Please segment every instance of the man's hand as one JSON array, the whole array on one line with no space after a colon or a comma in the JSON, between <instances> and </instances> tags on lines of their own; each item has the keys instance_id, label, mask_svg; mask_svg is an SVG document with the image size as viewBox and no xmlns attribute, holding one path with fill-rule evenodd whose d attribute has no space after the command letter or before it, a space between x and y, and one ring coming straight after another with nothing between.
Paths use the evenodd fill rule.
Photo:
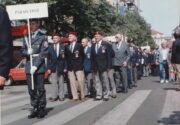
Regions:
<instances>
[{"instance_id":1,"label":"man's hand","mask_svg":"<svg viewBox=\"0 0 180 125\"><path fill-rule=\"evenodd\" d=\"M34 54L33 53L33 49L32 48L28 48L27 54L30 55Z\"/></svg>"},{"instance_id":2,"label":"man's hand","mask_svg":"<svg viewBox=\"0 0 180 125\"><path fill-rule=\"evenodd\" d=\"M67 69L64 69L64 73L68 72L67 71Z\"/></svg>"},{"instance_id":3,"label":"man's hand","mask_svg":"<svg viewBox=\"0 0 180 125\"><path fill-rule=\"evenodd\" d=\"M36 66L32 66L30 70L30 73L33 75L37 69L37 67Z\"/></svg>"},{"instance_id":4,"label":"man's hand","mask_svg":"<svg viewBox=\"0 0 180 125\"><path fill-rule=\"evenodd\" d=\"M4 86L5 84L6 78L1 76L0 77L0 86Z\"/></svg>"},{"instance_id":5,"label":"man's hand","mask_svg":"<svg viewBox=\"0 0 180 125\"><path fill-rule=\"evenodd\" d=\"M125 61L123 64L124 68L125 67L127 66L127 62Z\"/></svg>"},{"instance_id":6,"label":"man's hand","mask_svg":"<svg viewBox=\"0 0 180 125\"><path fill-rule=\"evenodd\" d=\"M160 64L159 61L156 61L156 65L159 65Z\"/></svg>"},{"instance_id":7,"label":"man's hand","mask_svg":"<svg viewBox=\"0 0 180 125\"><path fill-rule=\"evenodd\" d=\"M48 74L51 74L51 70L47 70Z\"/></svg>"}]
</instances>

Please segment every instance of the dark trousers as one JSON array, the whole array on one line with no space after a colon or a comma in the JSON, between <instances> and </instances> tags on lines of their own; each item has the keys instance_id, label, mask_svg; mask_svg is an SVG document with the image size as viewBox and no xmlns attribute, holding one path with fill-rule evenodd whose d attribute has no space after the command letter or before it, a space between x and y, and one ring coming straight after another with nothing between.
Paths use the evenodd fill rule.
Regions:
<instances>
[{"instance_id":1,"label":"dark trousers","mask_svg":"<svg viewBox=\"0 0 180 125\"><path fill-rule=\"evenodd\" d=\"M132 70L128 68L127 71L127 75L128 85L129 89L132 85Z\"/></svg>"},{"instance_id":2,"label":"dark trousers","mask_svg":"<svg viewBox=\"0 0 180 125\"><path fill-rule=\"evenodd\" d=\"M121 88L120 84L122 83L124 91L127 91L128 84L127 79L127 67L121 66L116 66L114 67L115 71L115 80L117 92L121 90Z\"/></svg>"},{"instance_id":3,"label":"dark trousers","mask_svg":"<svg viewBox=\"0 0 180 125\"><path fill-rule=\"evenodd\" d=\"M44 73L40 73L42 74L35 74L34 77L34 90L32 90L31 76L30 74L26 74L27 76L28 91L29 91L31 105L34 107L44 107L45 109L46 105L46 93L44 85Z\"/></svg>"},{"instance_id":4,"label":"dark trousers","mask_svg":"<svg viewBox=\"0 0 180 125\"><path fill-rule=\"evenodd\" d=\"M136 85L137 79L137 67L136 66L132 66L132 77L133 85Z\"/></svg>"},{"instance_id":5,"label":"dark trousers","mask_svg":"<svg viewBox=\"0 0 180 125\"><path fill-rule=\"evenodd\" d=\"M137 66L137 79L140 80L142 76L142 65L141 64Z\"/></svg>"}]
</instances>

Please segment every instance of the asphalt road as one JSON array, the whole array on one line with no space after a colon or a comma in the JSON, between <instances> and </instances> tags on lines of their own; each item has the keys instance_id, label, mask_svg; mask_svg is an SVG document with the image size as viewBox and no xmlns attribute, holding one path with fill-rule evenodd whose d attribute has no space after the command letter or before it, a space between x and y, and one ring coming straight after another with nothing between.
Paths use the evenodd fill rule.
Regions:
<instances>
[{"instance_id":1,"label":"asphalt road","mask_svg":"<svg viewBox=\"0 0 180 125\"><path fill-rule=\"evenodd\" d=\"M47 107L48 115L43 119L27 119L27 115L29 114L29 110L31 110L31 106L29 104L29 98L26 85L11 86L5 87L5 90L0 92L1 96L1 125L180 125L180 91L175 91L178 86L177 84L168 83L160 84L157 77L144 77L142 80L138 81L138 87L131 89L128 94L119 93L116 99L109 99L111 100L106 102L100 101L93 101L93 99L89 99L84 102L76 102L74 103L67 99L63 102L58 101L54 102L48 102ZM46 84L47 98L50 97L50 84Z\"/></svg>"}]
</instances>

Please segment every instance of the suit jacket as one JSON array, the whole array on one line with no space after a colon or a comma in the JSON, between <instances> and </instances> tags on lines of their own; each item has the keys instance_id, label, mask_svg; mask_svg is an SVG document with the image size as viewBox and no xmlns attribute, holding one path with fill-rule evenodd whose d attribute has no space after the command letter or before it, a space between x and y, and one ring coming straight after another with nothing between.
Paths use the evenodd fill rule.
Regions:
<instances>
[{"instance_id":1,"label":"suit jacket","mask_svg":"<svg viewBox=\"0 0 180 125\"><path fill-rule=\"evenodd\" d=\"M37 68L36 72L34 73L43 73L47 70L47 66L45 64L45 58L47 58L48 52L48 44L47 39L46 39L44 34L39 31L34 39L31 40L31 43L33 51L33 66L36 66ZM30 57L27 53L28 48L27 41L25 40L23 41L22 52L22 56L26 58L26 62L25 71L27 74L30 74Z\"/></svg>"},{"instance_id":2,"label":"suit jacket","mask_svg":"<svg viewBox=\"0 0 180 125\"><path fill-rule=\"evenodd\" d=\"M92 67L91 54L91 47L88 47L86 53L85 51L84 64L83 62L84 67L84 71L87 72L91 72L92 71Z\"/></svg>"},{"instance_id":3,"label":"suit jacket","mask_svg":"<svg viewBox=\"0 0 180 125\"><path fill-rule=\"evenodd\" d=\"M65 58L65 48L63 44L58 43L59 45L59 52L57 57L57 53L56 53L54 48L54 44L51 44L48 49L48 64L47 62L48 66L48 69L52 71L52 72L56 72L56 70L58 74L62 74L64 73L64 69L67 69L67 64Z\"/></svg>"},{"instance_id":4,"label":"suit jacket","mask_svg":"<svg viewBox=\"0 0 180 125\"><path fill-rule=\"evenodd\" d=\"M117 48L117 43L113 43L113 45L112 46L115 53L115 57L113 59L113 65L116 66L123 66L123 62L126 62L124 61L128 62L130 58L130 51L129 46L126 42L122 42L120 49Z\"/></svg>"},{"instance_id":5,"label":"suit jacket","mask_svg":"<svg viewBox=\"0 0 180 125\"><path fill-rule=\"evenodd\" d=\"M111 55L109 46L107 42L102 41L101 45L98 50L98 53L96 53L96 44L93 44L92 47L92 53L91 51L92 57L92 63L93 69L94 71L98 71L102 72L106 71L111 68Z\"/></svg>"},{"instance_id":6,"label":"suit jacket","mask_svg":"<svg viewBox=\"0 0 180 125\"><path fill-rule=\"evenodd\" d=\"M9 70L11 67L13 51L12 41L11 30L10 22L7 12L3 9L0 8L0 76L7 77L8 77L9 71Z\"/></svg>"},{"instance_id":7,"label":"suit jacket","mask_svg":"<svg viewBox=\"0 0 180 125\"><path fill-rule=\"evenodd\" d=\"M138 62L139 63L138 50L137 48L133 46L134 47L130 47L131 52L130 61L131 64L134 68Z\"/></svg>"},{"instance_id":8,"label":"suit jacket","mask_svg":"<svg viewBox=\"0 0 180 125\"><path fill-rule=\"evenodd\" d=\"M76 42L74 47L73 52L71 52L70 47L70 45L68 45L65 47L65 51L67 62L67 67L69 71L74 71L83 70L83 66L84 54L84 49L82 45L80 43Z\"/></svg>"},{"instance_id":9,"label":"suit jacket","mask_svg":"<svg viewBox=\"0 0 180 125\"><path fill-rule=\"evenodd\" d=\"M180 38L177 38L173 44L172 49L172 53L171 62L175 64L180 64Z\"/></svg>"}]
</instances>

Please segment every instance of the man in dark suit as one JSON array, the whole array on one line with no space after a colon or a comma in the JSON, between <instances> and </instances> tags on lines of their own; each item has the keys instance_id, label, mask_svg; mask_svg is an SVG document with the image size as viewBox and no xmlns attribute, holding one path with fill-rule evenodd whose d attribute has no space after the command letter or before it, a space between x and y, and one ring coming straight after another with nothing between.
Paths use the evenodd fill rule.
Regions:
<instances>
[{"instance_id":1,"label":"man in dark suit","mask_svg":"<svg viewBox=\"0 0 180 125\"><path fill-rule=\"evenodd\" d=\"M81 44L82 42L82 44L84 48L84 53L85 53L84 57L85 55L84 60L84 64L83 62L85 77L85 95L91 97L92 97L94 93L93 92L93 79L92 66L91 51L91 47L90 42L87 38L83 38Z\"/></svg>"},{"instance_id":2,"label":"man in dark suit","mask_svg":"<svg viewBox=\"0 0 180 125\"><path fill-rule=\"evenodd\" d=\"M26 63L25 70L27 78L28 89L30 96L31 105L33 106L33 110L32 111L28 117L29 119L37 117L39 118L43 118L45 116L46 112L45 113L46 103L46 94L44 84L44 75L46 70L45 61L46 56L47 58L48 50L48 43L44 34L39 30L40 26L40 22L38 19L34 19L30 21L31 39L31 43L25 39L23 44L22 51L22 56L26 58ZM31 75L34 75L34 89L33 91L32 86ZM33 64L31 68L30 63L30 55L32 56L32 60ZM29 48L29 44L33 45L32 46L32 48Z\"/></svg>"},{"instance_id":3,"label":"man in dark suit","mask_svg":"<svg viewBox=\"0 0 180 125\"><path fill-rule=\"evenodd\" d=\"M11 66L12 58L12 44L11 29L10 22L7 12L3 9L0 8L0 90L2 90L5 84L5 81L8 76L10 67Z\"/></svg>"},{"instance_id":4,"label":"man in dark suit","mask_svg":"<svg viewBox=\"0 0 180 125\"><path fill-rule=\"evenodd\" d=\"M54 34L52 37L54 43L49 46L48 53L48 71L50 75L52 86L52 90L51 88L52 93L52 97L51 101L57 101L59 98L59 101L64 101L64 74L67 70L67 66L65 58L65 49L64 45L60 43L60 38L59 34Z\"/></svg>"},{"instance_id":5,"label":"man in dark suit","mask_svg":"<svg viewBox=\"0 0 180 125\"><path fill-rule=\"evenodd\" d=\"M111 65L109 64L111 64L110 60L111 56L109 47L108 43L103 41L103 33L101 32L96 32L95 35L96 43L92 45L92 50L91 54L92 54L93 69L95 77L95 81L96 85L95 86L96 92L96 96L95 100L101 100L103 97L104 101L108 101L109 99L110 92L109 85L108 74L107 72Z\"/></svg>"},{"instance_id":6,"label":"man in dark suit","mask_svg":"<svg viewBox=\"0 0 180 125\"><path fill-rule=\"evenodd\" d=\"M80 95L81 101L85 101L84 86L84 76L83 65L84 55L84 51L83 46L79 43L77 41L77 34L75 32L71 32L70 31L68 39L69 38L70 45L66 46L65 50L67 61L68 74L69 76L71 88L72 93L73 97L73 100L71 101L78 101L79 99L78 95L78 91L77 82L80 88Z\"/></svg>"},{"instance_id":7,"label":"man in dark suit","mask_svg":"<svg viewBox=\"0 0 180 125\"><path fill-rule=\"evenodd\" d=\"M113 49L115 53L115 56L113 60L113 65L115 69L115 77L117 92L121 92L120 83L122 83L124 92L126 93L128 92L128 88L126 87L128 87L127 76L127 70L128 62L130 58L130 54L129 45L124 41L123 41L122 37L124 37L120 34L118 34L114 37L116 38L116 43L113 44Z\"/></svg>"},{"instance_id":8,"label":"man in dark suit","mask_svg":"<svg viewBox=\"0 0 180 125\"><path fill-rule=\"evenodd\" d=\"M172 55L171 60L172 64L175 64L177 71L178 82L180 82L180 28L176 30L174 34L175 40L172 47ZM179 90L180 92L180 88L179 86Z\"/></svg>"},{"instance_id":9,"label":"man in dark suit","mask_svg":"<svg viewBox=\"0 0 180 125\"><path fill-rule=\"evenodd\" d=\"M143 68L143 76L147 77L148 75L149 77L149 68L150 60L150 56L147 49L144 49L142 54L142 58L143 62L142 60Z\"/></svg>"},{"instance_id":10,"label":"man in dark suit","mask_svg":"<svg viewBox=\"0 0 180 125\"><path fill-rule=\"evenodd\" d=\"M130 49L130 55L131 55L129 60L130 64L130 68L131 72L130 70L132 77L131 75L132 80L131 78L131 83L132 87L136 87L137 85L136 86L137 78L137 66L139 65L138 60L139 60L138 57L138 48L135 46L134 41L133 39L129 39L128 41Z\"/></svg>"}]
</instances>

